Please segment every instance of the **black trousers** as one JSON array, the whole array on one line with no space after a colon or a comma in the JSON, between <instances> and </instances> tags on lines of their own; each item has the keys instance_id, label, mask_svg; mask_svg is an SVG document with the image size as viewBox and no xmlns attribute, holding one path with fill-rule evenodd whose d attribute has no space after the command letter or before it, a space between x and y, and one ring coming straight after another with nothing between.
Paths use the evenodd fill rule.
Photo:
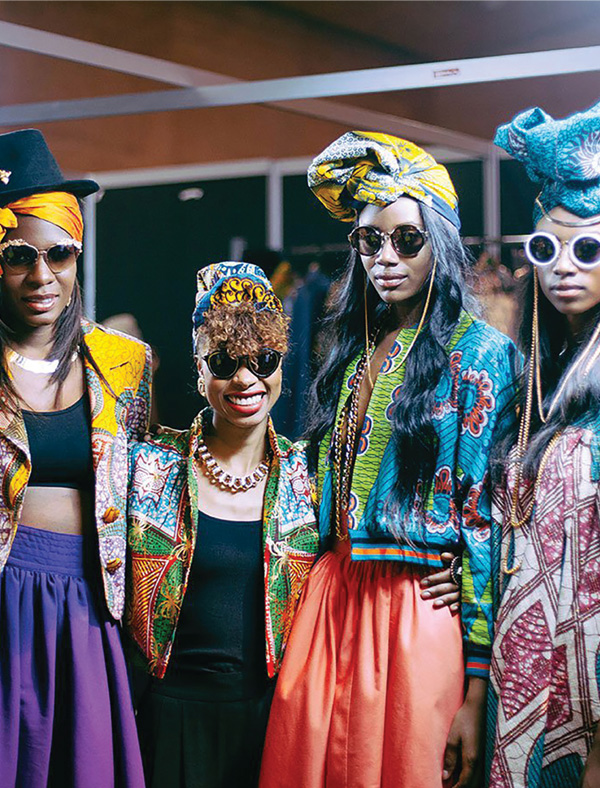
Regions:
<instances>
[{"instance_id":1,"label":"black trousers","mask_svg":"<svg viewBox=\"0 0 600 788\"><path fill-rule=\"evenodd\" d=\"M161 680L153 679L138 704L137 720L147 788L256 788L269 711L276 681L251 679L239 673L201 672L168 676Z\"/></svg>"}]
</instances>

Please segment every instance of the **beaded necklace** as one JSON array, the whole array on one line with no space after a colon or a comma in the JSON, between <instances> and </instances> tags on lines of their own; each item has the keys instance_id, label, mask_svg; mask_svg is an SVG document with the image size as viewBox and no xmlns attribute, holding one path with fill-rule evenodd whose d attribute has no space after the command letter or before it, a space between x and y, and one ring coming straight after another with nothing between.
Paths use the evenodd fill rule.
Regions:
<instances>
[{"instance_id":1,"label":"beaded necklace","mask_svg":"<svg viewBox=\"0 0 600 788\"><path fill-rule=\"evenodd\" d=\"M336 537L342 541L349 539L347 530L342 529L342 513L348 510L358 428L358 419L360 392L365 375L368 375L372 391L374 385L370 369L371 359L376 347L376 341L380 332L380 326L375 327L371 333L368 328L367 305L365 297L365 331L366 339L364 351L358 363L351 390L341 411L331 439L331 461L334 474L334 495L333 506ZM430 305L437 262L434 257L426 300L416 332L405 353L398 363L399 368L404 365L420 334Z\"/></svg>"}]
</instances>

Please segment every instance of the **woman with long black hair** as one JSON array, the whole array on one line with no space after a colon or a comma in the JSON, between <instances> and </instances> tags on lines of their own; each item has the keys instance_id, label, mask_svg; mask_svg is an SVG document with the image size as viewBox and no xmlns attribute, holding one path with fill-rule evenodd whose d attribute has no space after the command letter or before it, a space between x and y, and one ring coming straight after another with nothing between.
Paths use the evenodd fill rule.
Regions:
<instances>
[{"instance_id":1,"label":"woman with long black hair","mask_svg":"<svg viewBox=\"0 0 600 788\"><path fill-rule=\"evenodd\" d=\"M312 570L296 618L273 702L261 772L262 788L332 788L372 786L414 788L475 785L491 635L491 570L488 456L504 401L510 398L514 349L509 339L468 313L464 272L468 260L460 239L456 195L447 171L417 145L383 134L351 131L318 156L309 169L309 185L335 218L355 222L349 237L352 250L325 333L330 343L313 391L309 439L318 473L320 531L331 547ZM420 597L424 574L441 565L442 551L465 548L461 617Z\"/></svg>"},{"instance_id":2,"label":"woman with long black hair","mask_svg":"<svg viewBox=\"0 0 600 788\"><path fill-rule=\"evenodd\" d=\"M524 247L532 266L521 329L521 342L530 354L517 395L521 423L506 431L496 450L499 459L493 511L503 534L500 572L502 599L496 624L491 675L491 727L495 737L490 784L495 788L597 788L600 782L600 550L600 110L600 105L557 122L538 107L518 114L512 122L498 129L495 142L524 164L530 177L542 188L534 207L535 230Z\"/></svg>"},{"instance_id":3,"label":"woman with long black hair","mask_svg":"<svg viewBox=\"0 0 600 788\"><path fill-rule=\"evenodd\" d=\"M95 181L64 179L40 132L32 129L0 135L0 464L0 784L5 788L57 788L140 788L145 783L118 623L125 604L126 507L127 441L146 429L150 388L150 351L145 345L83 319L76 263L82 250L83 222L78 200L98 190Z\"/></svg>"}]
</instances>

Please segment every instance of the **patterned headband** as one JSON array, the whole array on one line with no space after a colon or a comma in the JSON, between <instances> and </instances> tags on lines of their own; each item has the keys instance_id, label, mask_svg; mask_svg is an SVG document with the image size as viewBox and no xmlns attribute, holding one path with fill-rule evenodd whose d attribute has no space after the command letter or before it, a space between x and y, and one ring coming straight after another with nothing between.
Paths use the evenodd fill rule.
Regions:
<instances>
[{"instance_id":1,"label":"patterned headband","mask_svg":"<svg viewBox=\"0 0 600 788\"><path fill-rule=\"evenodd\" d=\"M210 310L226 304L252 303L257 311L282 312L282 303L274 292L271 284L262 269L252 263L220 262L201 268L197 274L197 288L196 303L192 318L194 334L204 322L206 313Z\"/></svg>"}]
</instances>

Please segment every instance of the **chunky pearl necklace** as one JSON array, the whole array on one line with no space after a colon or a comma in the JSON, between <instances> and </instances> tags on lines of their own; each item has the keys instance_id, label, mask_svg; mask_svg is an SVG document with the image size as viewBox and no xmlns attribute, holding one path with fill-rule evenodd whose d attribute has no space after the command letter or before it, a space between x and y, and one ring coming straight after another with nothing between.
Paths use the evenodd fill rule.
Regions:
<instances>
[{"instance_id":1,"label":"chunky pearl necklace","mask_svg":"<svg viewBox=\"0 0 600 788\"><path fill-rule=\"evenodd\" d=\"M217 485L220 489L235 494L241 492L245 492L254 487L265 478L269 469L269 464L267 459L263 460L254 471L244 477L237 477L230 474L220 467L204 442L200 441L195 455L200 465L205 476L210 480L211 484Z\"/></svg>"}]
</instances>

